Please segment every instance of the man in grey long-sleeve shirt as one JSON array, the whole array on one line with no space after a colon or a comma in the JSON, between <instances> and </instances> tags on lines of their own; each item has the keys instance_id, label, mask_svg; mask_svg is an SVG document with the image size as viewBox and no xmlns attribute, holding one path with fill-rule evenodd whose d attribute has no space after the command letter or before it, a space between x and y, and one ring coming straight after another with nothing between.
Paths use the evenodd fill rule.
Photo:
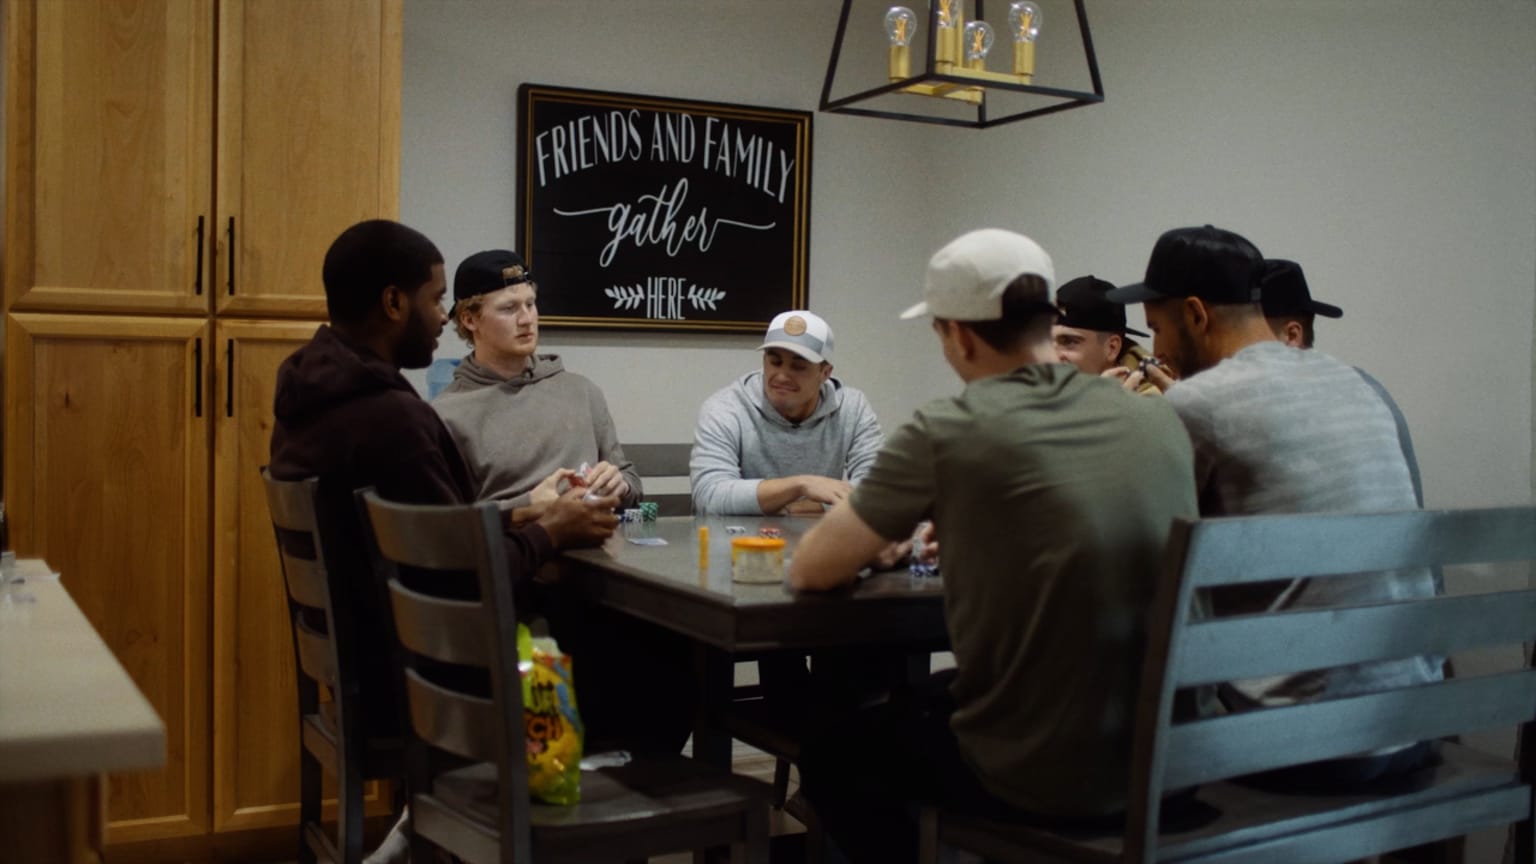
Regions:
<instances>
[{"instance_id":1,"label":"man in grey long-sleeve shirt","mask_svg":"<svg viewBox=\"0 0 1536 864\"><path fill-rule=\"evenodd\" d=\"M814 313L795 309L774 317L764 338L762 371L749 372L707 399L700 410L690 464L690 477L695 508L698 513L750 515L817 512L846 497L852 485L865 475L884 441L877 419L863 394L832 377L833 334L829 325Z\"/></svg>"},{"instance_id":2,"label":"man in grey long-sleeve shirt","mask_svg":"<svg viewBox=\"0 0 1536 864\"><path fill-rule=\"evenodd\" d=\"M1256 247L1237 234L1208 226L1167 231L1153 249L1144 283L1108 292L1110 301L1143 303L1157 356L1184 377L1167 390L1167 399L1188 430L1195 454L1195 480L1201 516L1412 509L1417 505L1396 426L1384 401L1355 369L1321 352L1296 350L1275 340L1260 306L1263 260ZM1213 613L1220 616L1285 609L1372 604L1433 595L1431 573L1420 569L1331 578L1284 581L1232 587L1211 595ZM1441 678L1436 660L1414 657L1231 683L1222 687L1224 703L1236 710L1384 690ZM1426 748L1408 745L1322 764L1318 771L1360 782L1414 767Z\"/></svg>"}]
</instances>

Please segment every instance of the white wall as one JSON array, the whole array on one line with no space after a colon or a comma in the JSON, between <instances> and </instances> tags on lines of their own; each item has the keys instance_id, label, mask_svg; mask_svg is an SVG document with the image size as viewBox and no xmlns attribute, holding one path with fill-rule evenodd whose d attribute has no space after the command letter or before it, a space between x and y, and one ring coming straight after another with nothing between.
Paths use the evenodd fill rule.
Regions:
<instances>
[{"instance_id":1,"label":"white wall","mask_svg":"<svg viewBox=\"0 0 1536 864\"><path fill-rule=\"evenodd\" d=\"M445 254L450 272L464 256L480 249L515 246L515 89L527 82L810 110L816 105L836 18L836 6L819 0L631 3L536 0L513 2L417 2L406 4L401 219L433 237ZM921 268L934 235L924 211L939 180L921 170L935 131L820 113L813 118L810 307L833 323L838 345L836 374L868 394L881 417L893 422L954 381L922 324L898 323L894 315L918 298ZM760 363L757 337L739 335L598 334L546 329L540 344L601 385L624 441L691 441L697 407L708 394ZM463 344L447 335L439 356L461 356ZM912 178L910 185L891 182L894 175Z\"/></svg>"},{"instance_id":2,"label":"white wall","mask_svg":"<svg viewBox=\"0 0 1536 864\"><path fill-rule=\"evenodd\" d=\"M839 334L838 375L867 392L889 426L926 398L956 388L923 325L898 323L892 313L916 295L926 254L960 230L989 223L1021 228L1052 250L1062 277L1088 271L1121 282L1137 278L1158 232L1177 225L1211 222L1243 232L1269 254L1301 260L1317 296L1345 307L1344 319L1319 323L1319 346L1383 379L1407 413L1418 445L1431 506L1522 502L1531 498L1536 245L1536 4L1529 2L1170 0L1094 0L1089 7L1108 97L1103 104L982 132L825 114L815 115L810 305L831 320ZM816 105L837 10L832 0L683 2L679 0L537 0L458 2L411 1L406 6L401 217L439 241L451 268L470 251L514 243L514 88L524 81L805 109ZM549 329L543 343L602 386L626 441L687 440L698 401L733 375L756 364L750 336L585 334ZM457 355L463 347L449 337L440 354Z\"/></svg>"}]
</instances>

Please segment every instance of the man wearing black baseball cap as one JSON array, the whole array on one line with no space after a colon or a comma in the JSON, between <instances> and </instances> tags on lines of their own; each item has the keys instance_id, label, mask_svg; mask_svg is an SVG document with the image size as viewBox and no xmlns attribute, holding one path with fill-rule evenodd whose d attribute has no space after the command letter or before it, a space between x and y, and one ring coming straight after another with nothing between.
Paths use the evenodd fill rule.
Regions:
<instances>
[{"instance_id":1,"label":"man wearing black baseball cap","mask_svg":"<svg viewBox=\"0 0 1536 864\"><path fill-rule=\"evenodd\" d=\"M509 506L526 506L555 498L563 484L581 482L598 495L618 495L624 507L636 507L643 493L638 473L624 454L602 391L590 379L566 369L559 355L539 352L538 287L522 257L510 250L487 250L470 255L457 268L454 279L454 305L449 314L458 333L473 349L455 368L453 380L433 402L463 452L480 499L495 499ZM582 465L588 467L585 475L576 476Z\"/></svg>"},{"instance_id":2,"label":"man wearing black baseball cap","mask_svg":"<svg viewBox=\"0 0 1536 864\"><path fill-rule=\"evenodd\" d=\"M1321 352L1297 350L1276 340L1262 309L1265 266L1257 247L1238 234L1208 226L1169 230L1159 238L1148 263L1145 283L1109 292L1109 300L1143 303L1159 358L1172 363L1184 377L1167 389L1167 400L1183 421L1194 446L1196 483L1202 517L1311 512L1365 512L1415 508L1414 491L1390 409L1355 369ZM1219 617L1269 610L1370 604L1433 595L1434 585L1428 570L1416 569L1328 579L1256 584L1211 593L1211 608ZM1232 682L1221 686L1222 701L1233 711L1384 690L1441 678L1440 668L1427 657L1412 657L1290 676ZM1414 769L1428 756L1428 744L1406 742L1400 747L1317 764L1314 775L1290 778L1301 786L1326 777L1336 788Z\"/></svg>"},{"instance_id":3,"label":"man wearing black baseball cap","mask_svg":"<svg viewBox=\"0 0 1536 864\"><path fill-rule=\"evenodd\" d=\"M1267 322L1279 340L1292 347L1312 348L1314 343L1314 318L1319 315L1336 319L1342 317L1343 311L1339 307L1312 299L1302 268L1296 262L1282 259L1266 259L1261 277L1262 309Z\"/></svg>"},{"instance_id":4,"label":"man wearing black baseball cap","mask_svg":"<svg viewBox=\"0 0 1536 864\"><path fill-rule=\"evenodd\" d=\"M1056 302L1060 314L1051 331L1058 358L1091 375L1111 374L1123 380L1136 376L1130 385L1142 392L1158 391L1157 385L1144 381L1143 364L1157 361L1129 335L1145 337L1149 334L1127 327L1124 305L1107 300L1105 295L1116 287L1109 282L1088 274L1069 281L1058 288Z\"/></svg>"}]
</instances>

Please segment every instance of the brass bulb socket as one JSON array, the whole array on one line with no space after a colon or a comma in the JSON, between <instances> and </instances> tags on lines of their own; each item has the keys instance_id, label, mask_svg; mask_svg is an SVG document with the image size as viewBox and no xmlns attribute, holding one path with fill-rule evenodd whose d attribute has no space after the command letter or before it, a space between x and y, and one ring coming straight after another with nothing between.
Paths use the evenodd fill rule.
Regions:
<instances>
[{"instance_id":1,"label":"brass bulb socket","mask_svg":"<svg viewBox=\"0 0 1536 864\"><path fill-rule=\"evenodd\" d=\"M1026 79L1024 83L1028 84L1033 77L1035 65L1035 46L1034 42L1018 41L1014 43L1013 64L1013 73Z\"/></svg>"},{"instance_id":2,"label":"brass bulb socket","mask_svg":"<svg viewBox=\"0 0 1536 864\"><path fill-rule=\"evenodd\" d=\"M962 34L961 26L957 23L955 27L943 28L938 28L935 42L936 62L941 63L955 64L960 62Z\"/></svg>"},{"instance_id":3,"label":"brass bulb socket","mask_svg":"<svg viewBox=\"0 0 1536 864\"><path fill-rule=\"evenodd\" d=\"M889 50L889 78L893 81L902 80L911 77L910 45L890 45Z\"/></svg>"}]
</instances>

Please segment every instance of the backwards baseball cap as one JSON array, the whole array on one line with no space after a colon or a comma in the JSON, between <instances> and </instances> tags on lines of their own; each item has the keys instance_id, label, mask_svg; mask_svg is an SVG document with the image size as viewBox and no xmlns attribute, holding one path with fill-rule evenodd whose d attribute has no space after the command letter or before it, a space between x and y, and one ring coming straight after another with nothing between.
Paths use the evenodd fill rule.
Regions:
<instances>
[{"instance_id":1,"label":"backwards baseball cap","mask_svg":"<svg viewBox=\"0 0 1536 864\"><path fill-rule=\"evenodd\" d=\"M1143 282L1109 291L1106 297L1113 302L1127 304L1173 297L1196 297L1212 304L1247 304L1260 302L1259 278L1262 273L1263 256L1252 243L1236 233L1207 225L1169 230L1160 236L1150 256Z\"/></svg>"},{"instance_id":2,"label":"backwards baseball cap","mask_svg":"<svg viewBox=\"0 0 1536 864\"><path fill-rule=\"evenodd\" d=\"M1044 280L1047 295L1042 301L1049 305L1049 294L1055 283L1054 268L1050 256L1034 241L1024 235L1001 229L989 228L969 232L950 242L931 257L927 266L923 301L905 310L899 317L906 319L927 315L955 321L976 321L997 320L1003 318L1002 297L1005 290L1019 276L1032 275Z\"/></svg>"},{"instance_id":3,"label":"backwards baseball cap","mask_svg":"<svg viewBox=\"0 0 1536 864\"><path fill-rule=\"evenodd\" d=\"M504 288L532 281L532 273L528 270L524 261L517 253L507 250L489 250L473 254L460 263L454 277L454 299L455 303Z\"/></svg>"},{"instance_id":4,"label":"backwards baseball cap","mask_svg":"<svg viewBox=\"0 0 1536 864\"><path fill-rule=\"evenodd\" d=\"M791 310L779 314L771 322L765 334L765 340L759 350L777 347L790 351L813 363L831 362L834 338L832 330L825 320L811 312L803 310Z\"/></svg>"},{"instance_id":5,"label":"backwards baseball cap","mask_svg":"<svg viewBox=\"0 0 1536 864\"><path fill-rule=\"evenodd\" d=\"M1149 334L1126 327L1125 305L1108 301L1104 296L1116 287L1110 282L1088 275L1071 280L1060 287L1055 296L1060 313L1056 323L1066 327L1117 334L1127 334L1145 337Z\"/></svg>"},{"instance_id":6,"label":"backwards baseball cap","mask_svg":"<svg viewBox=\"0 0 1536 864\"><path fill-rule=\"evenodd\" d=\"M1331 318L1341 318L1343 313L1339 307L1312 299L1302 268L1296 262L1282 259L1265 259L1261 281L1263 314L1267 317L1282 317L1308 315L1319 315Z\"/></svg>"}]
</instances>

